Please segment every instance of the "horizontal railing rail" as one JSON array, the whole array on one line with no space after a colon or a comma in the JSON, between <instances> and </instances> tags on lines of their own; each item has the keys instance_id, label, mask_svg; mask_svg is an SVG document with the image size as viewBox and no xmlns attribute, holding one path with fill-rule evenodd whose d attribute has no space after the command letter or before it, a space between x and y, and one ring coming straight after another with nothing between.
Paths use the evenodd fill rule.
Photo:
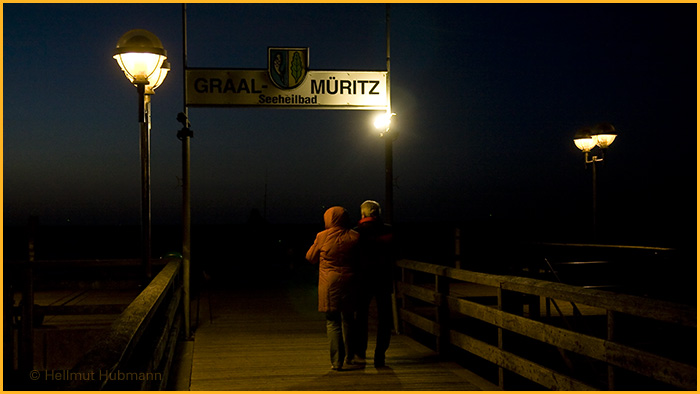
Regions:
<instances>
[{"instance_id":1,"label":"horizontal railing rail","mask_svg":"<svg viewBox=\"0 0 700 394\"><path fill-rule=\"evenodd\" d=\"M183 281L181 259L170 258L167 264L150 283L121 314L109 329L68 373L68 381L67 388L73 390L162 390L166 388L170 368L173 358L177 340L183 325L182 302Z\"/></svg>"},{"instance_id":2,"label":"horizontal railing rail","mask_svg":"<svg viewBox=\"0 0 700 394\"><path fill-rule=\"evenodd\" d=\"M399 314L406 330L408 325L435 336L437 350L442 354L450 354L454 348L462 349L496 366L499 386L506 389L506 371L553 390L580 390L617 389L640 379L650 379L661 384L689 390L696 390L695 340L697 330L696 307L640 297L515 276L487 274L409 260L396 262L401 271L401 280L397 282L397 291L401 304ZM647 338L642 333L647 325L653 337L667 335L676 348L663 347L659 352L651 342L665 338ZM555 320L550 313L552 304L564 318ZM477 332L471 326L485 326L491 335ZM571 305L569 316L561 310L566 303ZM470 286L479 289L478 295L469 290ZM555 362L542 355L552 353ZM681 338L688 338L689 343L678 342ZM682 331L686 336L672 337ZM548 311L543 315L541 305ZM583 307L589 309L582 314ZM582 370L594 372L584 374Z\"/></svg>"}]
</instances>

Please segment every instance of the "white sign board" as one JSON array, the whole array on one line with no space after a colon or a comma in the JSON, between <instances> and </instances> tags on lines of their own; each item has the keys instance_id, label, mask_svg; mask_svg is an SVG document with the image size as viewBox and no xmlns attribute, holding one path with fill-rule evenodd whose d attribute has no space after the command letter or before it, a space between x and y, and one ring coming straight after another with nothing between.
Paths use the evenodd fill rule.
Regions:
<instances>
[{"instance_id":1,"label":"white sign board","mask_svg":"<svg viewBox=\"0 0 700 394\"><path fill-rule=\"evenodd\" d=\"M268 70L186 69L186 106L201 106L298 108L321 109L343 109L386 110L387 102L386 71L308 71L303 83L292 89L281 89L271 82Z\"/></svg>"}]
</instances>

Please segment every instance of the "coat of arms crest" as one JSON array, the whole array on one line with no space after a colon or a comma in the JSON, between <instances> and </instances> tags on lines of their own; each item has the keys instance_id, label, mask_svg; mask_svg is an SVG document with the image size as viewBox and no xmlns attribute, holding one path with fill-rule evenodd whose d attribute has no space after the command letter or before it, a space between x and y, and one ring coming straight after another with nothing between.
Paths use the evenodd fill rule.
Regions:
<instances>
[{"instance_id":1,"label":"coat of arms crest","mask_svg":"<svg viewBox=\"0 0 700 394\"><path fill-rule=\"evenodd\" d=\"M271 48L268 48L268 72L270 79L277 88L286 90L295 88L302 84L307 74L308 66L308 48Z\"/></svg>"}]
</instances>

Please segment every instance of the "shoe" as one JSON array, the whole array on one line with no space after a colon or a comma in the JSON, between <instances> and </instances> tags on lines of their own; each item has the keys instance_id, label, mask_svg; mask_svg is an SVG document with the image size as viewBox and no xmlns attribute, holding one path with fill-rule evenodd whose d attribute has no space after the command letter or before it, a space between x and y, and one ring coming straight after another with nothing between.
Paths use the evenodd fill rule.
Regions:
<instances>
[{"instance_id":1,"label":"shoe","mask_svg":"<svg viewBox=\"0 0 700 394\"><path fill-rule=\"evenodd\" d=\"M332 370L337 371L343 370L342 369L342 365L332 365L331 368Z\"/></svg>"},{"instance_id":2,"label":"shoe","mask_svg":"<svg viewBox=\"0 0 700 394\"><path fill-rule=\"evenodd\" d=\"M350 360L346 360L346 363L350 364L365 365L367 364L366 359L362 357L356 356L355 356Z\"/></svg>"},{"instance_id":3,"label":"shoe","mask_svg":"<svg viewBox=\"0 0 700 394\"><path fill-rule=\"evenodd\" d=\"M359 369L364 368L364 364L360 364L356 362L353 360L347 360L346 358L345 363L344 371L345 370L355 370Z\"/></svg>"},{"instance_id":4,"label":"shoe","mask_svg":"<svg viewBox=\"0 0 700 394\"><path fill-rule=\"evenodd\" d=\"M382 358L376 358L375 356L374 363L375 368L384 367L386 366L385 362L385 358L381 357Z\"/></svg>"}]
</instances>

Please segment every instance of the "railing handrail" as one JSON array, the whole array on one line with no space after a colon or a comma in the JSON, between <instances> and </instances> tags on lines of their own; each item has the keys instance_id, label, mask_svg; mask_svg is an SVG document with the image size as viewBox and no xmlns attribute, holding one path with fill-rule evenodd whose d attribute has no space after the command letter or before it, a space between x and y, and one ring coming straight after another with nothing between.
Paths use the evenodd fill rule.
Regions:
<instances>
[{"instance_id":1,"label":"railing handrail","mask_svg":"<svg viewBox=\"0 0 700 394\"><path fill-rule=\"evenodd\" d=\"M178 285L175 280L179 277L182 263L180 259L171 258L169 262L150 283L121 314L112 324L110 328L93 346L72 369L70 376L75 377L68 385L68 389L89 390L99 390L104 388L109 380L94 378L100 375L107 375L119 370L120 366L134 353L139 341L148 328L159 307L167 297L169 290ZM82 379L86 376L91 376L93 379Z\"/></svg>"},{"instance_id":2,"label":"railing handrail","mask_svg":"<svg viewBox=\"0 0 700 394\"><path fill-rule=\"evenodd\" d=\"M541 242L529 243L536 246L554 246L570 248L571 247L603 249L617 249L634 250L643 251L666 252L670 252L677 251L677 248L662 247L631 245L605 244L572 243Z\"/></svg>"},{"instance_id":3,"label":"railing handrail","mask_svg":"<svg viewBox=\"0 0 700 394\"><path fill-rule=\"evenodd\" d=\"M682 325L690 327L697 327L697 308L692 306L630 295L613 293L607 291L594 289L584 289L578 286L522 277L507 275L488 274L404 259L397 261L397 267L443 276L462 281L496 287L506 290L515 291L540 296L575 302L598 307L608 310Z\"/></svg>"},{"instance_id":4,"label":"railing handrail","mask_svg":"<svg viewBox=\"0 0 700 394\"><path fill-rule=\"evenodd\" d=\"M402 271L402 280L397 283L398 295L403 302L399 314L403 322L435 336L437 349L442 354L450 345L462 349L494 364L499 367L499 387L504 388L504 370L509 370L546 387L557 390L597 390L591 384L530 360L526 354L520 355L503 349L503 331L509 331L532 339L542 344L554 346L562 352L570 352L608 364L608 388L615 389L615 368L621 368L682 389L696 389L697 366L640 349L618 341L615 326L619 317L626 315L683 326L685 330L696 328L696 307L636 296L621 294L535 279L506 275L494 275L404 259L395 263ZM539 316L539 304L541 299L571 302L576 311L575 304L586 305L605 312L607 319L607 339L549 324ZM490 344L467 334L452 326L453 313L484 322L498 330L498 345ZM483 304L451 292L449 282L461 281L493 288L497 304ZM410 299L415 299L432 305L435 309L434 315L412 309ZM435 280L434 284L423 282L414 285L412 271L433 275ZM518 303L531 305L527 316ZM525 296L512 298L519 293Z\"/></svg>"}]
</instances>

